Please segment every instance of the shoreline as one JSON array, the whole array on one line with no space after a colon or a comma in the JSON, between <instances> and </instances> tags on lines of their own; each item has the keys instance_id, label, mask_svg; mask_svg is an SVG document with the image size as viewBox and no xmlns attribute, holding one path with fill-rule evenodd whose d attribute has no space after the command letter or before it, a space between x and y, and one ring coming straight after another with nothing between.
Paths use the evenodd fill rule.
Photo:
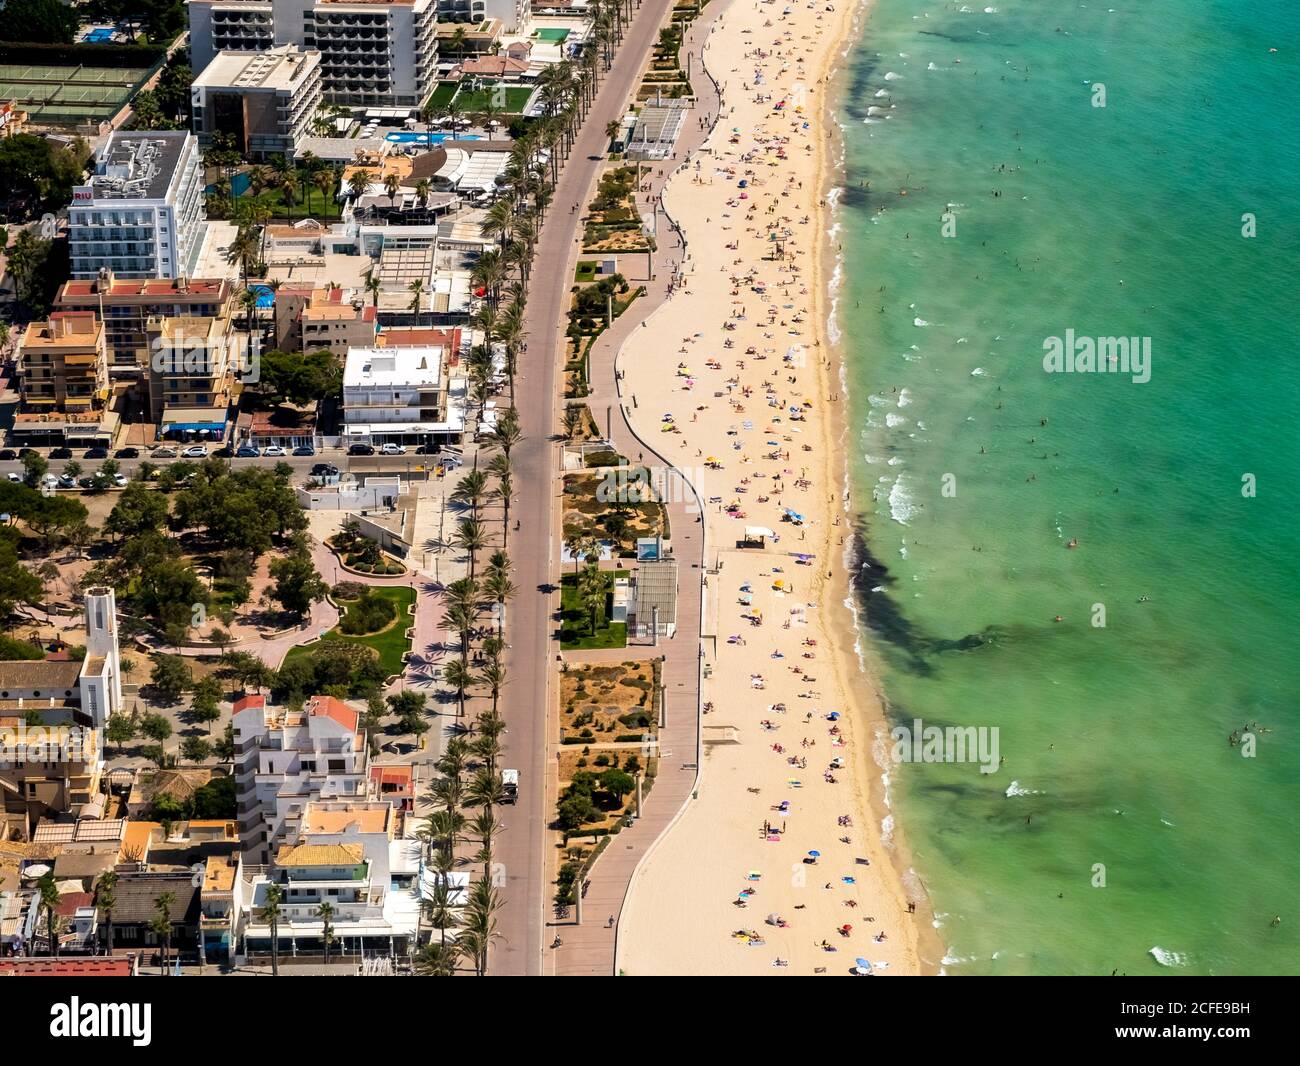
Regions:
<instances>
[{"instance_id":1,"label":"shoreline","mask_svg":"<svg viewBox=\"0 0 1300 1066\"><path fill-rule=\"evenodd\" d=\"M881 915L879 924L865 928L887 929L891 939L884 942L868 942L861 925L859 931L851 934L851 943L838 955L825 954L816 941L796 947L793 942L796 938L782 935L786 930L763 925L763 919L747 908L732 917L729 911L718 912L717 907L710 908L704 899L700 901L699 912L688 917L675 908L665 913L662 905L669 886L694 878L701 889L712 890L716 881L720 892L726 892L721 884L733 882L744 872L739 869L720 869L698 870L695 858L701 847L708 846L718 857L710 866L719 867L733 852L732 862L741 862L740 853L755 855L753 847L746 844L746 838L754 835L753 827L769 805L763 798L746 806L753 809L744 812L751 828L735 820L736 808L722 798L724 791L733 791L736 783L725 780L729 776L743 772L748 780L762 773L778 788L782 787L780 775L791 771L780 769L779 762L765 748L760 734L724 723L720 726L714 724L719 717L735 721L745 708L730 705L748 702L737 695L746 669L750 671L750 683L754 686L756 663L762 663L751 654L736 656L716 649L716 635L738 624L721 618L725 605L725 593L719 590L731 579L731 568L742 570L751 565L762 566L764 559L785 564L792 553L786 550L760 556L752 553L742 558L739 553L722 547L728 540L734 541L739 528L719 507L716 516L709 507L703 519L709 523L711 551L706 563L706 586L712 581L712 587L705 590L708 595L706 628L712 629L715 636L715 677L706 683L707 694L720 705L726 700L727 706L715 706L713 717L706 716L701 723L701 747L706 755L700 769L700 788L696 799L689 803L665 834L649 849L634 877L628 893L624 933L620 935L618 969L643 973L688 972L691 966L699 973L701 961L713 963L706 968L713 972L754 973L756 964L764 972L771 972L768 966L794 966L790 972L845 972L839 964L845 962L845 955L866 955L877 961L875 965L891 974L934 972L942 955L942 946L933 927L927 900L924 895L909 895L905 884L909 877L919 883L919 879L910 868L905 845L898 827L894 825L888 839L881 835L887 820L892 822L893 814L886 802L880 771L871 754L876 735L886 727L883 696L877 678L868 671L858 643L866 638L858 625L850 582L851 570L845 561L852 553L856 517L848 510L850 503L847 458L833 458L835 446L843 448L847 441L850 429L846 411L833 409L844 405L843 392L842 356L837 345L831 339L834 332L831 315L834 299L830 286L837 275L838 254L832 245L838 223L832 190L839 186L835 177L842 173L842 161L831 158L829 153L841 146L840 132L836 123L836 77L846 67L840 61L846 58L853 45L853 36L861 27L864 18L870 9L869 4L833 12L834 31L806 48L812 55L806 69L797 70L802 79L797 87L803 88L803 82L813 85L822 96L815 104L816 122L822 123L826 133L815 130L806 148L811 149L806 165L798 165L798 161L785 155L782 147L780 158L789 164L782 166L768 160L769 164L787 175L786 190L781 195L792 200L788 204L775 201L768 213L774 212L778 206L794 215L805 212L804 223L812 221L811 247L806 250L800 248L797 259L792 256L790 270L799 272L798 259L806 262L809 273L793 278L793 282L802 285L799 293L807 295L811 310L807 314L812 328L811 337L795 346L802 351L805 344L818 349L812 369L814 378L812 394L820 401L809 406L808 416L791 420L816 424L808 427L821 455L810 454L799 459L812 464L801 471L799 486L808 489L808 497L798 499L799 508L809 517L808 525L817 526L814 543L806 547L819 549L813 554L819 561L809 570L794 566L787 568L783 565L779 569L793 578L796 573L802 586L805 573L808 578L806 615L803 608L792 609L791 614L799 613L799 624L810 626L809 632L816 632L824 647L821 651L832 650L834 654L822 656L817 665L833 674L834 701L826 706L843 712L843 729L841 734L838 722L830 729L833 746L854 748L850 760L836 760L841 763L847 762L849 789L840 789L838 795L829 795L832 789L821 790L828 794L818 797L820 802L809 800L808 805L814 817L827 818L846 808L850 792L852 800L851 811L856 829L836 830L833 823L813 834L819 849L828 845L831 841L820 842L822 838L832 838L836 831L845 833L844 841L856 840L849 850L859 857L851 860L847 854L840 854L834 861L845 868L835 871L857 897L853 900L832 899L814 904L814 898L818 893L789 897L789 902L800 911L816 910L815 932L823 944L827 943L825 937L831 930L830 923L856 918L875 923L877 914ZM783 112L774 118L771 110L755 106L759 101L758 84L739 91L733 86L727 92L728 84L744 78L739 72L751 59L763 69L767 59L778 54L784 58L786 53L777 51L777 42L772 45L773 51L765 55L761 47L756 51L746 51L746 45L758 44L757 35L771 29L779 34L783 32L793 42L793 33L803 30L802 39L817 39L812 35L827 28L821 24L826 4L811 4L797 9L791 8L789 16L779 12L770 4L754 3L751 8L742 9L737 5L728 4L724 12L717 15L704 50L705 71L724 89L720 113L702 148L678 165L665 188L665 198L675 202L680 184L689 178L691 182L707 186L716 184L712 174L706 184L701 176L704 162L714 168L714 175L721 173L727 158L734 154L726 149L726 127L737 121L733 129L740 130L748 124L739 116L729 118L740 107L742 114L752 108L759 120L757 126L765 130L765 122L779 123L784 119L794 119L795 112ZM661 308L674 312L686 312L681 319L698 325L711 324L717 317L720 309L711 305L698 309L688 306L695 303L690 285L707 279L710 274L730 271L732 264L724 262L727 255L716 238L700 237L700 220L689 218L701 210L697 202L673 213L681 219L682 228L688 239L695 235L697 245L712 244L700 254L698 248L686 259L692 268L681 275L681 291L675 292ZM629 358L626 350L621 356L621 362L628 367L628 386L634 397L638 392L647 399L646 409L657 410L661 402L670 411L674 400L680 409L681 398L661 394L681 381L684 362L678 362L677 379L661 374L659 383L646 379L646 362ZM757 379L763 373L760 368L747 366L745 360L736 360L736 367L743 372L728 380L728 400L741 411L745 409L731 398L732 382L742 389L742 395L749 395L758 388ZM756 952L726 942L728 930L736 927L751 928L762 931L765 941L772 941ZM711 428L701 424L677 431L683 439L677 447L681 448L701 440L720 455L724 454L718 441L707 440L706 428L721 431L716 419L710 417ZM752 272L762 265L760 260L785 262L784 255L769 258L764 254L767 249L761 245L756 248L759 254L748 259L742 255L735 263L747 262ZM707 739L712 733L717 741L720 729L748 739L752 736L756 742L750 745L728 741L710 744ZM803 726L813 734L819 733L819 723L812 721L814 715L808 704L795 704L789 710L809 710ZM796 873L791 880L796 888L803 888L806 871L799 863L792 863ZM796 859L803 853L789 849L779 849L781 853L776 865ZM753 168L745 172L755 175L752 179L755 196L761 196L756 187L769 182L766 176L760 177ZM649 347L642 339L646 334L640 333L628 339L627 348ZM806 770L797 771L811 778L817 774L816 764L808 757ZM888 872L885 876L862 875L861 865ZM678 456L673 460L679 469L690 470L688 456ZM718 359L729 358L709 349L710 367L720 369L720 364L713 366ZM733 309L731 318L744 322L748 318L747 307L743 307L738 317ZM782 538L792 538L795 526L781 526ZM726 493L725 485L713 484L713 499L719 499L719 493ZM756 201L748 207L748 220L755 221ZM778 312L769 306L770 327L774 327ZM772 399L771 387L765 380L762 386L769 389L769 407L779 407ZM737 330L737 322L721 322L722 329ZM793 68L787 57L780 74L789 73ZM909 899L917 905L913 915L905 912ZM685 353L693 338L684 338L680 352ZM868 831L868 839L864 843L852 835ZM785 297L789 298L792 279L788 278L783 283L786 288ZM796 322L802 322L805 313L802 307L794 317ZM824 493L825 504L812 502L818 493ZM789 926L804 925L805 916L801 915ZM778 961L769 960L773 948L779 949ZM743 288L733 280L732 297ZM760 901L757 910L766 911L771 904ZM691 358L703 358L706 352L690 352ZM665 350L660 346L658 356L661 369ZM682 944L697 946L682 955ZM856 883L860 876L863 881L870 880L871 888ZM729 247L739 249L742 238L738 234L735 243ZM752 458L747 453L741 456L741 463L751 462ZM708 493L697 484L701 498L709 498ZM765 839L784 841L784 832L775 838L769 835ZM782 910L782 918L794 918L793 913ZM680 935L675 937L664 935L673 931L675 925ZM797 243L792 230L788 229L792 246ZM798 795L800 807L804 804L806 792ZM804 450L812 454L812 446L801 442ZM854 910L842 910L834 906L837 902ZM696 470L694 480L700 481L703 470ZM776 135L775 139L785 143L791 138ZM706 226L714 224L711 216L703 220ZM660 318L656 311L645 324ZM788 463L791 459L792 452L786 449L785 457ZM829 399L834 391L839 401L832 403ZM731 200L727 204L734 209L739 200ZM746 581L745 587L758 588L757 584ZM764 789L749 787L749 791L761 793ZM766 897L769 893L764 885L760 895ZM664 322L654 321L663 333ZM729 143L737 144L740 138L737 134ZM732 446L738 451L742 446L737 440ZM782 367L776 367L768 373L782 372ZM809 638L804 641L805 645L818 643ZM667 325L668 335L677 325ZM694 386L689 380L685 387L688 391ZM774 761L777 765L775 779L772 773ZM759 355L752 360L756 362L767 357ZM733 475L722 474L722 480L730 479ZM836 544L833 538L840 534L840 544ZM824 888L831 889L834 882L827 882ZM772 338L775 333L764 333L763 337ZM741 304L742 300L732 299L731 304ZM786 663L799 676L800 670ZM767 84L761 75L756 75L762 84ZM824 874L818 870L815 874L819 880ZM799 57L793 62L803 64L803 58ZM806 658L814 657L815 653L804 653ZM788 432L799 433L801 429L793 428ZM764 729L781 727L765 724ZM731 217L728 212L722 211L722 217ZM793 222L793 218L782 216L785 221ZM804 538L809 531L805 529L800 531ZM850 935L842 932L840 936L850 939ZM746 351L757 351L752 344ZM788 468L786 473L793 478L793 472ZM812 741L814 746L819 736L813 736ZM722 396L723 392L715 391L714 396ZM786 434L785 441L792 441L792 437ZM772 92L778 94L778 87L772 87ZM797 336L801 330L789 330ZM864 698L864 689L872 694ZM768 426L769 433L779 432ZM792 652L792 656L797 663L798 655ZM726 172L735 175L734 167ZM711 379L708 384L716 385L717 381ZM702 332L696 332L696 338L702 337ZM735 657L738 661L732 664L729 660ZM707 643L702 639L702 647L707 648ZM833 678L825 678L823 686ZM768 297L763 295L759 297L766 302ZM836 486L840 488L837 502ZM821 412L831 407L827 415ZM653 403L648 398L648 394L654 397ZM698 409L709 405L697 404ZM703 446L695 451L702 454ZM792 87L780 86L783 91ZM738 64L725 70L733 62ZM784 599L785 592L777 592ZM773 636L766 643L778 639ZM797 898L807 902L796 903ZM779 15L775 22L771 16ZM837 944L833 950L841 951ZM822 569L823 563L830 572ZM765 351L775 351L768 346ZM832 774L827 771L827 781ZM784 585L784 577L778 582ZM785 707L783 703L773 707ZM750 100L745 94L755 98Z\"/></svg>"},{"instance_id":2,"label":"shoreline","mask_svg":"<svg viewBox=\"0 0 1300 1066\"><path fill-rule=\"evenodd\" d=\"M830 600L842 608L831 613L836 634L836 669L847 670L846 687L856 715L873 743L855 745L855 788L866 789L865 808L876 816L896 881L905 894L913 882L920 890L910 894L916 904L917 930L918 975L940 974L947 950L938 929L930 894L914 865L904 828L900 825L889 792L894 768L882 767L875 757L876 740L889 735L888 700L881 678L868 659L869 630L864 617L865 604L857 598L854 578L862 566L865 515L855 508L851 463L853 427L842 329L838 328L838 290L843 284L845 256L836 239L843 231L843 207L840 195L845 177L846 145L842 119L853 50L862 43L876 0L858 0L842 33L834 41L824 73L825 90L818 113L828 132L818 153L818 181L825 224L819 235L816 299L820 339L830 352L819 382L824 396L834 389L840 400L833 405L827 433L837 442L839 459L830 459L828 483L840 485L841 517L848 528L839 557L840 567L830 582Z\"/></svg>"}]
</instances>

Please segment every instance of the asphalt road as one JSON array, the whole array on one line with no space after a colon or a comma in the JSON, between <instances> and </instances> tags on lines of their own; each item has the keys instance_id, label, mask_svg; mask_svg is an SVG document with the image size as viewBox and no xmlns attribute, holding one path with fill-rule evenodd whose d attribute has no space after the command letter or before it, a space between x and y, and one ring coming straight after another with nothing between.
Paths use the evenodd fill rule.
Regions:
<instances>
[{"instance_id":1,"label":"asphalt road","mask_svg":"<svg viewBox=\"0 0 1300 1066\"><path fill-rule=\"evenodd\" d=\"M525 522L523 533L510 541L516 581L521 591L514 614L509 690L505 702L504 764L521 770L518 805L502 814L505 827L496 850L507 880L500 890L504 903L497 922L501 937L492 954L488 972L499 975L540 975L551 906L545 782L548 714L557 642L559 531L556 507L563 310L567 305L577 251L574 241L581 215L570 210L573 204L585 205L605 164L607 122L621 117L673 0L642 0L563 170L536 248L526 322L528 350L521 361L518 402L524 439L512 454L521 495L513 510ZM530 596L553 583L557 591Z\"/></svg>"}]
</instances>

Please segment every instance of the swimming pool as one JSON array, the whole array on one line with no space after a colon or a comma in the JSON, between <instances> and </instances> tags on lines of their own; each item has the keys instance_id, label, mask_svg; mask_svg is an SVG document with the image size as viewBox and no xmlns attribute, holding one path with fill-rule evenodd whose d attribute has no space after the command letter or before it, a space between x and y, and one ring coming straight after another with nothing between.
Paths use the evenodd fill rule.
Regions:
<instances>
[{"instance_id":1,"label":"swimming pool","mask_svg":"<svg viewBox=\"0 0 1300 1066\"><path fill-rule=\"evenodd\" d=\"M464 140L468 141L481 139L480 135L473 135L467 134L455 135L440 133L424 133L406 131L402 132L391 132L386 135L386 140L395 143L407 144L416 143L427 143L433 145L439 145L448 139Z\"/></svg>"},{"instance_id":2,"label":"swimming pool","mask_svg":"<svg viewBox=\"0 0 1300 1066\"><path fill-rule=\"evenodd\" d=\"M558 43L562 42L566 39L570 32L569 28L544 28L536 31L534 36L543 41Z\"/></svg>"}]
</instances>

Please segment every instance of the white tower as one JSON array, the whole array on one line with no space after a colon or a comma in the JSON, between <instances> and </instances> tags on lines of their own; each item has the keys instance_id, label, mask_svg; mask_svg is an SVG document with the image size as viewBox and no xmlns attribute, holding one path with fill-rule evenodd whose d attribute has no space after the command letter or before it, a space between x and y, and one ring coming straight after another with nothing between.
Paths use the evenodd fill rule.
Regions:
<instances>
[{"instance_id":1,"label":"white tower","mask_svg":"<svg viewBox=\"0 0 1300 1066\"><path fill-rule=\"evenodd\" d=\"M85 606L87 631L86 662L88 667L102 658L103 664L102 670L91 671L83 669L83 682L94 676L102 679L103 705L94 707L95 725L102 726L112 714L117 713L122 706L120 654L115 606L115 594L112 587L94 587L85 592Z\"/></svg>"}]
</instances>

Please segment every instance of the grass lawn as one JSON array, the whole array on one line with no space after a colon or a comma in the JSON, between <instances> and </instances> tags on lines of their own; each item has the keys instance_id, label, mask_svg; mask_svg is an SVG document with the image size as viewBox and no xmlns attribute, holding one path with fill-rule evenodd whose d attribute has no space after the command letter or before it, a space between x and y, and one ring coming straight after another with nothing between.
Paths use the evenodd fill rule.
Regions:
<instances>
[{"instance_id":1,"label":"grass lawn","mask_svg":"<svg viewBox=\"0 0 1300 1066\"><path fill-rule=\"evenodd\" d=\"M575 282L581 283L595 280L597 268L599 264L595 261L580 261L577 265L575 273Z\"/></svg>"},{"instance_id":2,"label":"grass lawn","mask_svg":"<svg viewBox=\"0 0 1300 1066\"><path fill-rule=\"evenodd\" d=\"M341 207L332 194L326 197L316 185L304 185L300 183L296 199L292 209L292 219L296 221L308 217L324 220L331 217L336 219L340 217ZM248 194L240 198L240 202L248 202L254 200L263 204L271 209L277 220L287 221L291 215L284 205L282 192L279 188L266 189L255 198Z\"/></svg>"},{"instance_id":3,"label":"grass lawn","mask_svg":"<svg viewBox=\"0 0 1300 1066\"><path fill-rule=\"evenodd\" d=\"M410 649L410 642L405 635L406 629L414 624L413 616L408 613L408 609L416 600L416 591L408 586L374 586L370 588L373 594L394 600L398 613L396 619L386 628L376 633L363 636L346 635L336 628L325 634L322 640L338 640L362 644L375 649L379 653L380 661L386 675L395 675L403 672L402 656ZM286 663L294 657L311 654L316 645L305 645L292 648L284 658ZM346 615L347 601L342 601L341 605Z\"/></svg>"},{"instance_id":4,"label":"grass lawn","mask_svg":"<svg viewBox=\"0 0 1300 1066\"><path fill-rule=\"evenodd\" d=\"M577 586L577 575L567 574L562 577L562 613L561 650L608 648L621 648L626 646L626 623L609 622L607 613L593 635L589 626L589 613L581 606ZM614 577L627 577L630 572L625 570L604 572L607 589L612 590Z\"/></svg>"},{"instance_id":5,"label":"grass lawn","mask_svg":"<svg viewBox=\"0 0 1300 1066\"><path fill-rule=\"evenodd\" d=\"M425 105L436 108L444 106L449 103L456 94L460 84L455 81L440 81Z\"/></svg>"},{"instance_id":6,"label":"grass lawn","mask_svg":"<svg viewBox=\"0 0 1300 1066\"><path fill-rule=\"evenodd\" d=\"M455 97L455 102L462 112L469 116L481 111L492 101L493 87L471 91L459 91ZM505 91L505 102L504 113L514 115L522 113L534 91L532 87L506 86Z\"/></svg>"}]
</instances>

